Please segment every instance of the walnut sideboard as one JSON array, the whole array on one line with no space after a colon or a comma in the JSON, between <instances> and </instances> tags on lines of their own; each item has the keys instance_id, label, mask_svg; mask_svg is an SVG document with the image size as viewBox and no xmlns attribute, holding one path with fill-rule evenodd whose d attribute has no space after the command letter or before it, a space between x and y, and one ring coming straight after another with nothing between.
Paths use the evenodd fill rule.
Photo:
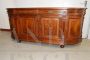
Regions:
<instances>
[{"instance_id":1,"label":"walnut sideboard","mask_svg":"<svg viewBox=\"0 0 90 60\"><path fill-rule=\"evenodd\" d=\"M86 8L64 8L60 7L62 8L8 8L7 10L9 18L10 25L11 31L12 35L11 33L12 38L17 40L18 42L25 41L32 42L47 43L52 44L56 44L61 45L59 46L63 48L65 46L63 45L71 44L71 45L79 43L82 41L82 29L84 17Z\"/></svg>"}]
</instances>

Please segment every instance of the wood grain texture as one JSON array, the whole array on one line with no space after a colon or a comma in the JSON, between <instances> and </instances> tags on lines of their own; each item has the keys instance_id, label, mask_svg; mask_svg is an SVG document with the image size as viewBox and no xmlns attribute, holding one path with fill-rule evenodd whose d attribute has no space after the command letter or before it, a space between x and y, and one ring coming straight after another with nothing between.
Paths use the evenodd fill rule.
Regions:
<instances>
[{"instance_id":1,"label":"wood grain texture","mask_svg":"<svg viewBox=\"0 0 90 60\"><path fill-rule=\"evenodd\" d=\"M84 8L8 8L7 10L8 12L10 24L10 25L12 32L14 27L17 34L18 38L19 39L23 41L39 42L45 43L56 44L62 45L62 44L66 45L64 44L76 44L80 42L81 42L82 38L81 39L82 35L82 28L85 12L86 9ZM13 31L12 34L14 37Z\"/></svg>"}]
</instances>

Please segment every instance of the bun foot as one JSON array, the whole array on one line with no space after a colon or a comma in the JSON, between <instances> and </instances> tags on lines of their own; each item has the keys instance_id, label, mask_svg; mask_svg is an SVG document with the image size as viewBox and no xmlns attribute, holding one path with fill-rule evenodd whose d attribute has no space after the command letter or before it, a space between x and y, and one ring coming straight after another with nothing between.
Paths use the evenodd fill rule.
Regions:
<instances>
[{"instance_id":1,"label":"bun foot","mask_svg":"<svg viewBox=\"0 0 90 60\"><path fill-rule=\"evenodd\" d=\"M19 43L21 43L21 40L16 41Z\"/></svg>"},{"instance_id":2,"label":"bun foot","mask_svg":"<svg viewBox=\"0 0 90 60\"><path fill-rule=\"evenodd\" d=\"M64 48L64 45L60 45L61 48Z\"/></svg>"}]
</instances>

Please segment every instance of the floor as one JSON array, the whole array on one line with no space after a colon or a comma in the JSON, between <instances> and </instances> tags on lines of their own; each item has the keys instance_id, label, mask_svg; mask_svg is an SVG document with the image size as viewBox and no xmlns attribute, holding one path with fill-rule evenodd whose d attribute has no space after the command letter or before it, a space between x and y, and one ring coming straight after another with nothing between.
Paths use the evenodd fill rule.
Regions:
<instances>
[{"instance_id":1,"label":"floor","mask_svg":"<svg viewBox=\"0 0 90 60\"><path fill-rule=\"evenodd\" d=\"M69 45L65 46L65 48L61 48L57 45L43 44L37 43L25 42L17 43L17 41L13 40L10 36L10 32L0 31L0 60L90 60L90 40L84 39L83 40L81 44L75 45L71 45L73 46Z\"/></svg>"}]
</instances>

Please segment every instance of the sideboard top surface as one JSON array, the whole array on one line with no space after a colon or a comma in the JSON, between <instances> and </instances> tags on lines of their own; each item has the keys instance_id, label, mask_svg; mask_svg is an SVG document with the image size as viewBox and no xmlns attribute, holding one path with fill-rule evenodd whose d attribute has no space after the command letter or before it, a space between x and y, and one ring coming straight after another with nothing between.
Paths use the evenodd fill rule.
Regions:
<instances>
[{"instance_id":1,"label":"sideboard top surface","mask_svg":"<svg viewBox=\"0 0 90 60\"><path fill-rule=\"evenodd\" d=\"M25 8L6 8L9 9L86 9L88 8L80 7L29 7Z\"/></svg>"}]
</instances>

